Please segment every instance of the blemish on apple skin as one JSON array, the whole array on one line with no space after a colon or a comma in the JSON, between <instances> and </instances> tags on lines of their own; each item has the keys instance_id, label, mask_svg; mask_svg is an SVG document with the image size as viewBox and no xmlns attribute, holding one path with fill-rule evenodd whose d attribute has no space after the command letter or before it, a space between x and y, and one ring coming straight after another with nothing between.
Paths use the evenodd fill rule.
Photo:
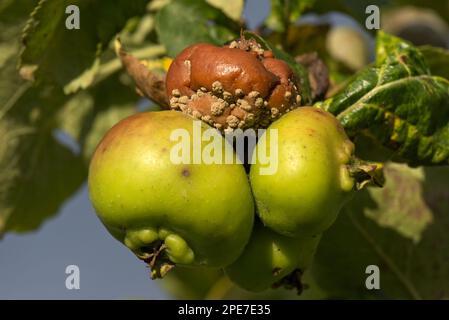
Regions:
<instances>
[{"instance_id":1,"label":"blemish on apple skin","mask_svg":"<svg viewBox=\"0 0 449 320\"><path fill-rule=\"evenodd\" d=\"M307 134L308 136L313 137L316 135L316 130L312 128L306 128Z\"/></svg>"},{"instance_id":2,"label":"blemish on apple skin","mask_svg":"<svg viewBox=\"0 0 449 320\"><path fill-rule=\"evenodd\" d=\"M184 168L181 173L182 173L182 176L187 177L189 177L191 173L189 170L190 169Z\"/></svg>"}]
</instances>

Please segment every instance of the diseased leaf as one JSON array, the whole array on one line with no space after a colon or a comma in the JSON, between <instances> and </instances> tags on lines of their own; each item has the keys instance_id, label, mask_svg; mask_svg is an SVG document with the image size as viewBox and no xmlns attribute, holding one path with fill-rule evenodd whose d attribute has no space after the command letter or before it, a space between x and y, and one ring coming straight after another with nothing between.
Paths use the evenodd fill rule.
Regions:
<instances>
[{"instance_id":1,"label":"diseased leaf","mask_svg":"<svg viewBox=\"0 0 449 320\"><path fill-rule=\"evenodd\" d=\"M231 40L236 37L240 29L239 25L218 9L210 5L203 0L179 0L171 2L160 10L156 17L156 28L159 38L160 43L166 46L169 57L174 57L185 48L193 43L203 42L221 45Z\"/></svg>"},{"instance_id":2,"label":"diseased leaf","mask_svg":"<svg viewBox=\"0 0 449 320\"><path fill-rule=\"evenodd\" d=\"M378 35L376 64L363 70L341 92L316 106L335 114L352 138L362 133L368 135L394 151L394 160L406 162L412 165L434 165L448 163L449 157L449 81L441 77L431 75L420 52L407 42L393 36L388 35L380 31Z\"/></svg>"},{"instance_id":3,"label":"diseased leaf","mask_svg":"<svg viewBox=\"0 0 449 320\"><path fill-rule=\"evenodd\" d=\"M311 53L303 54L295 57L295 61L302 65L307 69L309 82L311 91L311 97L313 101L320 100L325 96L327 91L329 87L329 73L328 69L326 65L318 56L315 51Z\"/></svg>"},{"instance_id":4,"label":"diseased leaf","mask_svg":"<svg viewBox=\"0 0 449 320\"><path fill-rule=\"evenodd\" d=\"M111 1L53 0L40 0L38 5L34 10L23 32L23 50L21 56L21 67L37 66L34 77L37 81L43 80L63 86L70 85L66 88L67 92L73 92L78 88L87 87L97 65L96 60L102 51L113 37L124 25L127 19L136 15L144 15L147 0L128 1L124 0ZM65 23L68 16L65 11L68 5L75 5L79 7L80 15L80 29L67 29Z\"/></svg>"},{"instance_id":5,"label":"diseased leaf","mask_svg":"<svg viewBox=\"0 0 449 320\"><path fill-rule=\"evenodd\" d=\"M421 239L422 234L433 221L433 214L423 198L422 183L424 179L423 168L411 168L403 164L388 163L384 168L384 172L386 179L386 184L381 188L370 188L368 189L372 199L376 202L377 206L375 209L367 208L365 211L365 215L377 222L380 226L394 229L403 236L411 239L417 242Z\"/></svg>"},{"instance_id":6,"label":"diseased leaf","mask_svg":"<svg viewBox=\"0 0 449 320\"><path fill-rule=\"evenodd\" d=\"M444 167L425 168L425 179L421 184L422 190L409 190L409 194L403 197L411 200L422 195L428 207L431 208L434 219L422 234L421 240L417 243L402 236L389 228L383 228L370 219L364 217L363 212L368 208L375 211L377 205L370 196L367 190L360 192L346 207L332 227L324 233L312 268L312 272L319 286L328 293L329 297L336 298L421 299L447 299L449 295L449 271L447 267L449 262L449 235L447 231L449 227L449 190L446 185L449 180L449 167ZM368 276L365 272L368 265L375 265L379 267L380 273L380 290L367 290L365 283ZM399 196L395 193L392 197Z\"/></svg>"}]
</instances>

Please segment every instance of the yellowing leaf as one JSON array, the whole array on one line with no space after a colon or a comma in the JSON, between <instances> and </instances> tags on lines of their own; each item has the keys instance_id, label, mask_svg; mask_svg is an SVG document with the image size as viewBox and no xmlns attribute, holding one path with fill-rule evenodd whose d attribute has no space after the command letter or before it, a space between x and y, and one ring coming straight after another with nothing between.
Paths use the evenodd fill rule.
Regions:
<instances>
[{"instance_id":1,"label":"yellowing leaf","mask_svg":"<svg viewBox=\"0 0 449 320\"><path fill-rule=\"evenodd\" d=\"M383 170L386 177L386 183L383 188L372 188L368 189L372 198L377 204L377 208L367 208L364 213L370 218L377 222L380 226L394 229L402 235L411 239L417 242L421 239L422 233L426 230L427 226L433 222L433 216L423 197L422 183L424 179L423 168L412 168L402 164L388 163Z\"/></svg>"}]
</instances>

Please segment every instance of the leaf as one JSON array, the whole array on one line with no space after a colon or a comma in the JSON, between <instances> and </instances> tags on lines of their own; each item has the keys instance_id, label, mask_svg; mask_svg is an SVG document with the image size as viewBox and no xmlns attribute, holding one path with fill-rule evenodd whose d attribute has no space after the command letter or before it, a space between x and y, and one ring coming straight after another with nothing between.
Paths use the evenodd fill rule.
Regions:
<instances>
[{"instance_id":1,"label":"leaf","mask_svg":"<svg viewBox=\"0 0 449 320\"><path fill-rule=\"evenodd\" d=\"M84 159L88 163L96 147L107 131L121 120L129 116L137 111L136 104L115 102L106 108L101 110L102 109L96 111L95 116L90 126L88 134L84 138L82 149ZM108 102L104 101L98 103L106 103ZM96 107L99 108L98 104Z\"/></svg>"},{"instance_id":2,"label":"leaf","mask_svg":"<svg viewBox=\"0 0 449 320\"><path fill-rule=\"evenodd\" d=\"M87 69L79 76L71 81L66 85L64 87L64 91L67 95L68 94L74 93L81 89L85 89L92 85L93 82L100 69L100 58L95 58L95 59L92 65Z\"/></svg>"},{"instance_id":3,"label":"leaf","mask_svg":"<svg viewBox=\"0 0 449 320\"><path fill-rule=\"evenodd\" d=\"M417 168L414 169L402 164L388 163L384 168L384 172L386 179L386 184L381 188L368 188L370 195L377 205L376 209L367 208L365 211L366 216L377 222L380 226L394 229L403 236L411 239L417 243L421 238L422 234L433 221L433 214L423 198L422 184L424 177L423 168Z\"/></svg>"},{"instance_id":4,"label":"leaf","mask_svg":"<svg viewBox=\"0 0 449 320\"><path fill-rule=\"evenodd\" d=\"M56 214L61 206L84 182L86 175L86 168L81 156L63 145L57 134L63 129L79 143L91 134L88 118L93 114L93 101L103 100L107 105L102 107L105 114L109 105L114 106L114 100L119 103L132 95L134 101L139 98L131 91L119 83L118 78L113 77L111 81L116 85L111 87L107 80L95 100L85 92L68 100L60 88L41 83L34 86L20 78L16 68L16 55L12 54L0 67L1 74L0 83L0 130L2 142L0 149L0 234L10 231L22 232L36 229L48 218ZM95 121L101 123L100 116ZM16 35L21 34L18 28ZM91 141L95 141L92 134Z\"/></svg>"},{"instance_id":5,"label":"leaf","mask_svg":"<svg viewBox=\"0 0 449 320\"><path fill-rule=\"evenodd\" d=\"M220 45L235 38L240 30L239 25L229 18L220 10L210 5L203 0L179 0L171 2L160 10L156 17L156 28L159 38L160 43L166 46L169 57L174 57L186 47L195 43L202 42L210 43Z\"/></svg>"},{"instance_id":6,"label":"leaf","mask_svg":"<svg viewBox=\"0 0 449 320\"><path fill-rule=\"evenodd\" d=\"M1 29L0 38L0 68L3 67L9 58L16 55L20 45L20 32L24 25L29 14L34 7L37 1L33 0L16 0L18 1L4 0L0 6L0 31Z\"/></svg>"},{"instance_id":7,"label":"leaf","mask_svg":"<svg viewBox=\"0 0 449 320\"><path fill-rule=\"evenodd\" d=\"M419 49L425 60L428 67L433 75L437 75L449 79L449 50L430 46L423 46L418 48Z\"/></svg>"},{"instance_id":8,"label":"leaf","mask_svg":"<svg viewBox=\"0 0 449 320\"><path fill-rule=\"evenodd\" d=\"M0 132L2 136L2 147L0 153L0 235L7 231L21 232L33 230L39 227L44 220L56 214L63 202L75 192L81 185L85 177L85 169L79 158L68 149L60 144L50 132L43 132L34 128L22 125L3 119L0 123Z\"/></svg>"},{"instance_id":9,"label":"leaf","mask_svg":"<svg viewBox=\"0 0 449 320\"><path fill-rule=\"evenodd\" d=\"M52 125L54 108L63 100L61 93L49 88L38 87L32 88L20 78L16 68L20 31L36 1L26 1L20 0L12 2L3 2L0 11L2 35L0 41L8 50L6 54L2 49L2 56L3 60L0 64L0 69L2 76L0 80L0 130L2 142L0 148L0 234L9 231L28 231L36 228L47 218L55 214L62 203L79 187L85 176L84 168L78 156L59 143L55 137L56 128Z\"/></svg>"},{"instance_id":10,"label":"leaf","mask_svg":"<svg viewBox=\"0 0 449 320\"><path fill-rule=\"evenodd\" d=\"M446 184L449 179L449 167L444 167L425 168L425 180L421 183L423 195L426 203L432 210L434 220L432 224L427 227L418 243L403 237L389 228L383 228L373 221L365 217L362 213L366 208L376 208L376 204L366 191L359 192L346 208L346 212L341 213L336 223L327 231L323 235L312 269L315 279L320 287L327 292L329 297L342 298L419 299L447 299L449 295L449 271L447 267L449 259L449 235L447 231L449 227L449 191ZM365 272L367 265L377 265L380 270L380 290L368 290L365 285L365 281L368 276ZM409 201L421 196L419 189L406 195ZM392 197L399 196L395 193Z\"/></svg>"},{"instance_id":11,"label":"leaf","mask_svg":"<svg viewBox=\"0 0 449 320\"><path fill-rule=\"evenodd\" d=\"M85 127L87 122L94 112L94 97L87 90L83 90L72 96L58 111L56 116L56 120L58 124L58 127L71 137L75 141L80 145L86 130Z\"/></svg>"},{"instance_id":12,"label":"leaf","mask_svg":"<svg viewBox=\"0 0 449 320\"><path fill-rule=\"evenodd\" d=\"M144 13L146 0L129 1L119 0L111 2L99 1L40 0L38 5L34 10L23 32L23 50L21 56L21 67L32 66L37 66L34 77L38 81L42 80L64 86L70 85L65 89L69 92L74 92L78 87L82 88L87 87L96 67L96 59L116 33L121 30L128 18ZM71 30L66 28L65 21L68 16L65 12L67 5L78 5L80 12L80 30L75 29Z\"/></svg>"},{"instance_id":13,"label":"leaf","mask_svg":"<svg viewBox=\"0 0 449 320\"><path fill-rule=\"evenodd\" d=\"M19 27L23 27L22 25L26 20L29 14L39 1L37 0L4 0L0 5L0 15L1 21L0 19L2 25L15 25ZM2 37L6 35L2 31Z\"/></svg>"},{"instance_id":14,"label":"leaf","mask_svg":"<svg viewBox=\"0 0 449 320\"><path fill-rule=\"evenodd\" d=\"M55 137L54 113L58 106L63 103L64 97L62 92L48 87L33 87L19 79L15 66L15 59L11 58L1 71L6 77L1 79L0 92L0 169L0 235L8 231L22 232L36 229L43 221L57 212L62 203L80 187L85 177L85 168L79 156L61 144Z\"/></svg>"},{"instance_id":15,"label":"leaf","mask_svg":"<svg viewBox=\"0 0 449 320\"><path fill-rule=\"evenodd\" d=\"M375 66L371 66L361 71L345 88L335 95L317 106L334 114L340 121L350 136L355 137L363 133L368 135L394 151L394 160L405 162L413 166L422 165L434 165L448 163L449 155L449 81L441 77L431 75L420 52L409 43L380 31L377 40L377 56Z\"/></svg>"},{"instance_id":16,"label":"leaf","mask_svg":"<svg viewBox=\"0 0 449 320\"><path fill-rule=\"evenodd\" d=\"M71 135L81 147L81 155L87 165L97 145L106 132L114 125L124 118L136 112L138 103L141 99L131 88L131 83L124 84L121 80L124 76L120 74L115 74L107 79L86 91L82 91L75 95L59 110L57 120L58 126Z\"/></svg>"},{"instance_id":17,"label":"leaf","mask_svg":"<svg viewBox=\"0 0 449 320\"><path fill-rule=\"evenodd\" d=\"M287 30L291 24L298 20L304 10L312 7L316 0L271 0L271 7L270 14L267 18L265 22L266 26L275 31L282 32Z\"/></svg>"},{"instance_id":18,"label":"leaf","mask_svg":"<svg viewBox=\"0 0 449 320\"><path fill-rule=\"evenodd\" d=\"M257 41L264 49L272 51L275 57L278 59L284 60L290 67L293 71L296 77L299 81L301 86L301 100L303 105L309 105L312 101L312 93L309 81L307 69L299 63L292 57L287 53L280 49L272 45L264 39L258 35L252 32L246 31L242 34L248 39L253 39Z\"/></svg>"},{"instance_id":19,"label":"leaf","mask_svg":"<svg viewBox=\"0 0 449 320\"><path fill-rule=\"evenodd\" d=\"M218 8L224 12L227 16L236 21L239 21L243 13L244 5L244 0L207 0L208 3Z\"/></svg>"}]
</instances>

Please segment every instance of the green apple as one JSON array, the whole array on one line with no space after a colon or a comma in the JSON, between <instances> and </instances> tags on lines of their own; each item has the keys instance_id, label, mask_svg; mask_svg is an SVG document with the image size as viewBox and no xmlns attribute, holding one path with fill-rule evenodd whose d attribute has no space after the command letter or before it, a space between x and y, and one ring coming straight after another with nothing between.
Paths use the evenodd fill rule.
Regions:
<instances>
[{"instance_id":1,"label":"green apple","mask_svg":"<svg viewBox=\"0 0 449 320\"><path fill-rule=\"evenodd\" d=\"M265 133L266 137L258 142L257 147L263 150L274 150L277 154L277 169L271 174L263 174L264 164L258 161L251 166L250 179L259 215L264 225L283 235L296 237L300 236L320 234L334 222L342 206L350 197L355 186L355 180L350 173L350 165L354 150L354 145L348 138L343 128L335 117L329 113L315 107L302 107L288 113L272 124ZM270 139L275 133L279 139ZM277 146L271 146L274 142Z\"/></svg>"},{"instance_id":2,"label":"green apple","mask_svg":"<svg viewBox=\"0 0 449 320\"><path fill-rule=\"evenodd\" d=\"M256 223L250 240L241 256L232 264L224 269L230 280L242 288L251 291L262 291L267 289L279 282L297 269L303 271L310 265L321 237L320 235L292 238L281 235L264 226L260 223Z\"/></svg>"},{"instance_id":3,"label":"green apple","mask_svg":"<svg viewBox=\"0 0 449 320\"><path fill-rule=\"evenodd\" d=\"M249 183L244 167L240 164L201 163L197 164L173 162L173 148L180 143L173 140L173 131L182 130L192 136L194 119L182 113L173 111L161 111L136 114L121 121L108 131L97 147L90 164L88 184L91 201L100 219L113 236L122 242L140 258L149 263L153 270L152 277L161 277L174 265L193 266L224 267L236 260L244 248L250 236L254 217L254 205ZM222 137L218 135L223 141L223 150L232 148ZM201 129L216 130L201 122ZM188 149L193 152L193 142ZM199 147L203 147L206 143L202 141Z\"/></svg>"}]
</instances>

